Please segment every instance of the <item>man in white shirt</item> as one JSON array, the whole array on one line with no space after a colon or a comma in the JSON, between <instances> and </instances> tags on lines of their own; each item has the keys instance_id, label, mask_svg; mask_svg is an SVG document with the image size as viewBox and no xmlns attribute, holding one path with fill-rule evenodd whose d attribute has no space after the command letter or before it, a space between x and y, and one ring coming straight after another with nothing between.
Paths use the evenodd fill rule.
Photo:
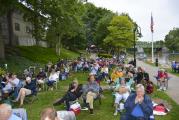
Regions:
<instances>
[{"instance_id":1,"label":"man in white shirt","mask_svg":"<svg viewBox=\"0 0 179 120\"><path fill-rule=\"evenodd\" d=\"M59 78L58 74L54 71L52 71L49 77L49 81L57 81L58 77Z\"/></svg>"},{"instance_id":2,"label":"man in white shirt","mask_svg":"<svg viewBox=\"0 0 179 120\"><path fill-rule=\"evenodd\" d=\"M51 86L51 90L53 90L53 83L54 85L55 81L56 83L59 78L59 74L56 72L55 72L54 68L50 74L47 84L50 88Z\"/></svg>"}]
</instances>

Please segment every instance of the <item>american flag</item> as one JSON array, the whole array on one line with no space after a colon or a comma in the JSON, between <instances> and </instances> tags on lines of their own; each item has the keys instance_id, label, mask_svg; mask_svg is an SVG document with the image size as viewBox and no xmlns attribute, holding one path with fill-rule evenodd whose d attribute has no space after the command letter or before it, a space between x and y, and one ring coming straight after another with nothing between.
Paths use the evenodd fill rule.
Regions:
<instances>
[{"instance_id":1,"label":"american flag","mask_svg":"<svg viewBox=\"0 0 179 120\"><path fill-rule=\"evenodd\" d=\"M154 25L153 17L151 13L151 25L150 26L152 34L154 31L153 27Z\"/></svg>"}]
</instances>

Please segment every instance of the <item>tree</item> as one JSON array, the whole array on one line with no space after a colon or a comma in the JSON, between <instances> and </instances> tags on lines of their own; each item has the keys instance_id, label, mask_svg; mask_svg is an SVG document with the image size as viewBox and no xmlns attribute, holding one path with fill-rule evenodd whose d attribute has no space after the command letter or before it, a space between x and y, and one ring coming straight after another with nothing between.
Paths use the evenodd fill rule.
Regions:
<instances>
[{"instance_id":1,"label":"tree","mask_svg":"<svg viewBox=\"0 0 179 120\"><path fill-rule=\"evenodd\" d=\"M101 18L98 22L96 26L95 39L94 37L97 47L102 47L104 50L106 48L103 43L105 43L103 41L109 33L108 29L108 25L109 26L112 19L114 15L112 12L108 14L107 14Z\"/></svg>"},{"instance_id":2,"label":"tree","mask_svg":"<svg viewBox=\"0 0 179 120\"><path fill-rule=\"evenodd\" d=\"M114 49L117 48L118 52L120 51L118 50L129 47L133 44L133 31L134 25L132 21L126 16L125 15L121 15L119 16L114 16L110 23L109 28L108 26L109 33L104 40L105 44L106 44Z\"/></svg>"},{"instance_id":3,"label":"tree","mask_svg":"<svg viewBox=\"0 0 179 120\"><path fill-rule=\"evenodd\" d=\"M77 35L79 32L82 25L82 23L80 17L81 13L83 9L82 2L81 2L78 0L51 0L53 1L46 0L44 4L44 8L42 13L49 16L48 19L47 40L48 38L50 43L51 42L56 45L56 50L59 55L60 53L60 49L63 42L64 44L67 39L63 37L65 36L68 36L68 38L71 38ZM56 37L57 39L54 38Z\"/></svg>"},{"instance_id":4,"label":"tree","mask_svg":"<svg viewBox=\"0 0 179 120\"><path fill-rule=\"evenodd\" d=\"M88 42L88 44L96 44L97 42L95 38L96 32L96 28L99 20L110 12L112 12L108 10L103 8L97 7L94 5L90 3L86 3L88 4L85 4L85 9L84 13L82 17L83 22L84 22L86 34L86 38Z\"/></svg>"},{"instance_id":5,"label":"tree","mask_svg":"<svg viewBox=\"0 0 179 120\"><path fill-rule=\"evenodd\" d=\"M174 29L169 31L169 32L165 37L165 46L171 51L179 51L179 28L172 28Z\"/></svg>"}]
</instances>

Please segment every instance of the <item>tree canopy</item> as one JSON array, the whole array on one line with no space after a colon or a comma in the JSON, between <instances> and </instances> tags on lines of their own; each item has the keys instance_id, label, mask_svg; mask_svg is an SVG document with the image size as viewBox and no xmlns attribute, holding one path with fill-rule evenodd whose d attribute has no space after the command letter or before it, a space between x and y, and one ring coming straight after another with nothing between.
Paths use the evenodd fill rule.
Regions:
<instances>
[{"instance_id":1,"label":"tree canopy","mask_svg":"<svg viewBox=\"0 0 179 120\"><path fill-rule=\"evenodd\" d=\"M94 44L98 47L105 49L109 47L108 44L112 47L119 47L123 48L130 47L133 42L132 36L133 32L132 30L134 26L133 22L129 15L125 14L118 15L118 14L104 8L97 7L91 3L86 2L83 0L2 0L3 4L0 5L1 9L1 13L7 12L12 9L20 9L24 14L24 19L32 23L34 27L32 33L36 40L46 40L51 47L57 47L59 52L61 46L66 47L73 50L76 49L83 49L89 45Z\"/></svg>"},{"instance_id":2,"label":"tree canopy","mask_svg":"<svg viewBox=\"0 0 179 120\"><path fill-rule=\"evenodd\" d=\"M171 51L177 51L178 53L179 49L179 28L173 28L175 29L171 30L170 31L165 37L165 46Z\"/></svg>"},{"instance_id":3,"label":"tree canopy","mask_svg":"<svg viewBox=\"0 0 179 120\"><path fill-rule=\"evenodd\" d=\"M122 15L118 16L114 16L112 19L108 28L109 33L105 39L104 40L105 43L110 45L114 47L126 48L129 47L133 44L133 31L134 25L132 21L126 16L125 15Z\"/></svg>"}]
</instances>

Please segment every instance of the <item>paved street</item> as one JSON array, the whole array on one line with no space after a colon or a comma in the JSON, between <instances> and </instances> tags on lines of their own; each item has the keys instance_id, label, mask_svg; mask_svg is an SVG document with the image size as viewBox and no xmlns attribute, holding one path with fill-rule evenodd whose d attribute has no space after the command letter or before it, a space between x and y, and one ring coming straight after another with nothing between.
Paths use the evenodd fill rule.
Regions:
<instances>
[{"instance_id":1,"label":"paved street","mask_svg":"<svg viewBox=\"0 0 179 120\"><path fill-rule=\"evenodd\" d=\"M169 82L169 87L167 91L166 92L178 105L179 103L179 77L175 76L176 75L169 74L169 78L170 76L171 78ZM142 66L149 74L152 81L156 84L156 81L154 77L152 76L156 75L157 71L158 71L158 67L155 67L147 64L141 61L137 61L137 65L140 66Z\"/></svg>"}]
</instances>

